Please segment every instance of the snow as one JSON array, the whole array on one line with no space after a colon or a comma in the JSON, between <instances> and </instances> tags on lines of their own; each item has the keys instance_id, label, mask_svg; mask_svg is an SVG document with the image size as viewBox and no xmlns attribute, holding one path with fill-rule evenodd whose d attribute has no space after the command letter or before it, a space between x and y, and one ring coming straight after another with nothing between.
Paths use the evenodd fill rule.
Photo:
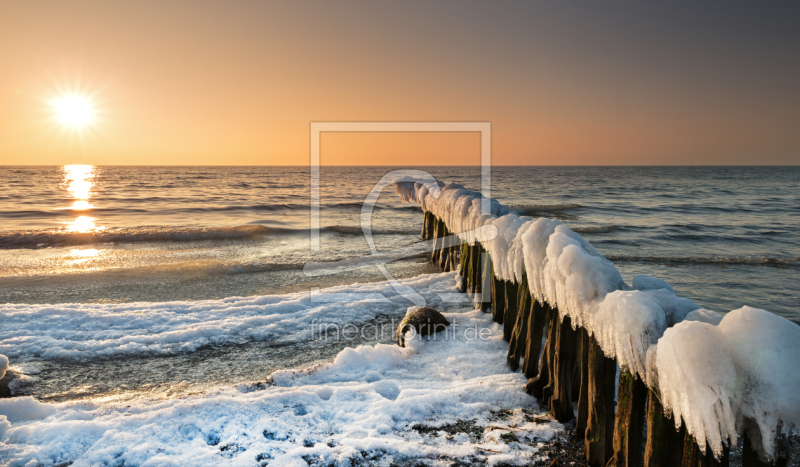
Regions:
<instances>
[{"instance_id":1,"label":"snow","mask_svg":"<svg viewBox=\"0 0 800 467\"><path fill-rule=\"evenodd\" d=\"M77 466L103 464L148 466L153 465L305 465L313 461L348 465L369 456L379 456L385 464L404 459L426 459L441 463L440 457L481 456L489 465L530 463L538 456L534 441L550 441L564 429L559 423L534 421L527 413L542 414L535 400L524 392L524 375L507 372L501 326L492 322L491 315L478 311L444 313L451 322L448 339L414 338L407 348L380 344L344 349L332 362L301 370L273 372L265 384L242 385L190 397L167 399L142 399L135 402L42 403L28 397L0 400L0 466L72 463ZM473 420L485 428L482 436L472 438L465 433L430 435L409 428L416 423L437 427L460 420ZM475 339L468 331L476 326L491 330L487 339ZM514 409L512 418L495 420L491 411ZM517 437L529 443L504 442L499 436L512 430Z\"/></svg>"},{"instance_id":2,"label":"snow","mask_svg":"<svg viewBox=\"0 0 800 467\"><path fill-rule=\"evenodd\" d=\"M364 323L383 313L406 308L409 304L388 282L332 287L319 294L306 292L284 295L228 298L217 300L116 304L0 305L0 352L20 362L32 359L82 359L135 354L169 354L194 351L205 345L233 344L256 340L267 340L292 342L308 339L314 322L339 325ZM429 306L440 307L455 290L455 272L415 277L398 281L401 287L411 287L424 298Z\"/></svg>"}]
</instances>

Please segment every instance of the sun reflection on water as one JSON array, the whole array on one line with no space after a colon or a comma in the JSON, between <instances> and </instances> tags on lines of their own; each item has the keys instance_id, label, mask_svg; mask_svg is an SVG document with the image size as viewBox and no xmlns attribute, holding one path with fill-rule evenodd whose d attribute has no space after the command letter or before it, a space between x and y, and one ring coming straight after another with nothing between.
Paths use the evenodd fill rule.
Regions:
<instances>
[{"instance_id":1,"label":"sun reflection on water","mask_svg":"<svg viewBox=\"0 0 800 467\"><path fill-rule=\"evenodd\" d=\"M95 208L88 200L92 195L92 189L95 183L96 169L94 165L66 165L63 167L64 177L64 184L67 190L74 200L70 209L82 211ZM103 229L105 227L99 227L95 225L96 218L88 216L80 216L68 223L66 230L73 232L89 232Z\"/></svg>"},{"instance_id":2,"label":"sun reflection on water","mask_svg":"<svg viewBox=\"0 0 800 467\"><path fill-rule=\"evenodd\" d=\"M88 200L91 195L91 189L94 183L95 167L91 165L64 165L64 172L65 182L67 185L67 189L73 197L79 200Z\"/></svg>"},{"instance_id":3,"label":"sun reflection on water","mask_svg":"<svg viewBox=\"0 0 800 467\"><path fill-rule=\"evenodd\" d=\"M106 227L104 227L95 225L96 218L87 216L80 216L68 224L67 230L73 232L88 232L102 230Z\"/></svg>"},{"instance_id":4,"label":"sun reflection on water","mask_svg":"<svg viewBox=\"0 0 800 467\"><path fill-rule=\"evenodd\" d=\"M73 210L83 210L92 209L93 207L94 206L87 201L83 200L79 200L74 202L70 209Z\"/></svg>"}]
</instances>

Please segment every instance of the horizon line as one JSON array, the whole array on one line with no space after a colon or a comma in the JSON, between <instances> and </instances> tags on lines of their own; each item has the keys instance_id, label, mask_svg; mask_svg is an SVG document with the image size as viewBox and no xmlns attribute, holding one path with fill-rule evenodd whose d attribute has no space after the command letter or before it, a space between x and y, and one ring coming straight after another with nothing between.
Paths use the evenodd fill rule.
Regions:
<instances>
[{"instance_id":1,"label":"horizon line","mask_svg":"<svg viewBox=\"0 0 800 467\"><path fill-rule=\"evenodd\" d=\"M492 164L491 167L800 167L800 163L793 163L781 164L776 164L565 164ZM59 167L71 165L84 165L114 167L293 167L297 168L312 167L308 165L260 164L102 164L80 163L69 163L65 164L0 164L0 167ZM408 165L396 165L384 164L368 165L364 164L354 165L337 164L331 165L323 164L319 167L479 167L483 166L478 164L462 165L418 165L414 164Z\"/></svg>"}]
</instances>

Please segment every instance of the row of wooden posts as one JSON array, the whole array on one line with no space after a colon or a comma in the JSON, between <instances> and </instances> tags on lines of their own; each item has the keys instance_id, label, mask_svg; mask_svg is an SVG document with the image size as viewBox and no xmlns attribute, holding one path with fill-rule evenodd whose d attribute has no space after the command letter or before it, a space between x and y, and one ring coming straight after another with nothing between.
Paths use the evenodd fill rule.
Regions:
<instances>
[{"instance_id":1,"label":"row of wooden posts","mask_svg":"<svg viewBox=\"0 0 800 467\"><path fill-rule=\"evenodd\" d=\"M472 245L458 240L443 221L426 211L421 238L433 242L432 260L447 272L460 268L462 291L474 294L476 305L485 311L491 310L494 321L503 325L503 337L509 343L508 364L512 371L520 369L528 379L525 390L537 398L560 423L574 421L576 436L584 438L586 462L593 467L611 466L684 467L729 466L729 452L717 460L707 445L704 453L682 424L677 430L673 420L665 414L656 392L635 375L621 370L617 384L617 361L605 356L595 338L582 328L573 329L570 318L560 316L558 310L536 300L531 296L526 277L519 283L501 280L495 277L489 255L478 242ZM786 465L781 458L770 464L760 460L757 446L744 439L743 467L755 466ZM572 406L577 401L577 416Z\"/></svg>"}]
</instances>

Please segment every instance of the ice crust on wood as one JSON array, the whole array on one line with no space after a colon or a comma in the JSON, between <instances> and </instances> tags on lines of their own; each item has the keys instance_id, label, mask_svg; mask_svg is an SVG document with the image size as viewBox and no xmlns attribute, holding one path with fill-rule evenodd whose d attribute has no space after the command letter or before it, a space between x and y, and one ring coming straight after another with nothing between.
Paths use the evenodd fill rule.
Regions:
<instances>
[{"instance_id":1,"label":"ice crust on wood","mask_svg":"<svg viewBox=\"0 0 800 467\"><path fill-rule=\"evenodd\" d=\"M419 203L423 210L443 220L451 231L470 244L478 242L490 253L495 275L498 279L520 283L526 275L532 297L557 309L560 315L570 317L574 326L582 327L595 337L606 356L616 359L620 367L636 375L658 390L665 408L679 424L682 418L688 431L705 451L706 440L717 456L722 453L723 445L736 443L736 434L743 434L743 417L754 419L760 428L765 452L771 457L779 419L785 430L800 423L800 402L795 394L800 382L800 327L767 311L744 307L724 315L702 308L689 299L678 297L672 286L660 279L642 275L634 278L630 287L625 283L616 267L580 236L557 220L520 216L506 207L460 185L440 183L434 190L412 180L395 182L397 192L403 201ZM496 229L496 236L487 235L481 228L490 225ZM491 209L485 214L482 205Z\"/></svg>"},{"instance_id":2,"label":"ice crust on wood","mask_svg":"<svg viewBox=\"0 0 800 467\"><path fill-rule=\"evenodd\" d=\"M396 183L396 190L403 201L419 203L423 209L443 220L451 231L468 243L480 242L491 256L494 274L498 279L520 283L526 275L532 297L557 309L562 316L569 316L574 327L583 327L595 336L607 356L617 358L619 365L646 379L646 350L656 342L668 325L681 320L688 312L700 307L689 300L675 296L673 288L662 280L646 276L636 276L633 289L624 282L617 268L600 254L589 242L557 220L520 216L493 200L489 203L491 216L482 212L482 195L455 184L439 185L434 191L426 184L405 180ZM485 235L488 224L496 228L496 236Z\"/></svg>"},{"instance_id":3,"label":"ice crust on wood","mask_svg":"<svg viewBox=\"0 0 800 467\"><path fill-rule=\"evenodd\" d=\"M707 322L687 320L666 331L659 342L655 362L661 399L666 409L684 420L690 433L699 439L705 438L716 454L721 454L726 439L735 440L737 433L741 434L743 417L755 420L761 430L764 453L772 457L779 419L783 424L784 434L792 424L800 425L800 407L797 396L797 389L800 385L800 327L767 311L746 306L725 314L716 326Z\"/></svg>"}]
</instances>

